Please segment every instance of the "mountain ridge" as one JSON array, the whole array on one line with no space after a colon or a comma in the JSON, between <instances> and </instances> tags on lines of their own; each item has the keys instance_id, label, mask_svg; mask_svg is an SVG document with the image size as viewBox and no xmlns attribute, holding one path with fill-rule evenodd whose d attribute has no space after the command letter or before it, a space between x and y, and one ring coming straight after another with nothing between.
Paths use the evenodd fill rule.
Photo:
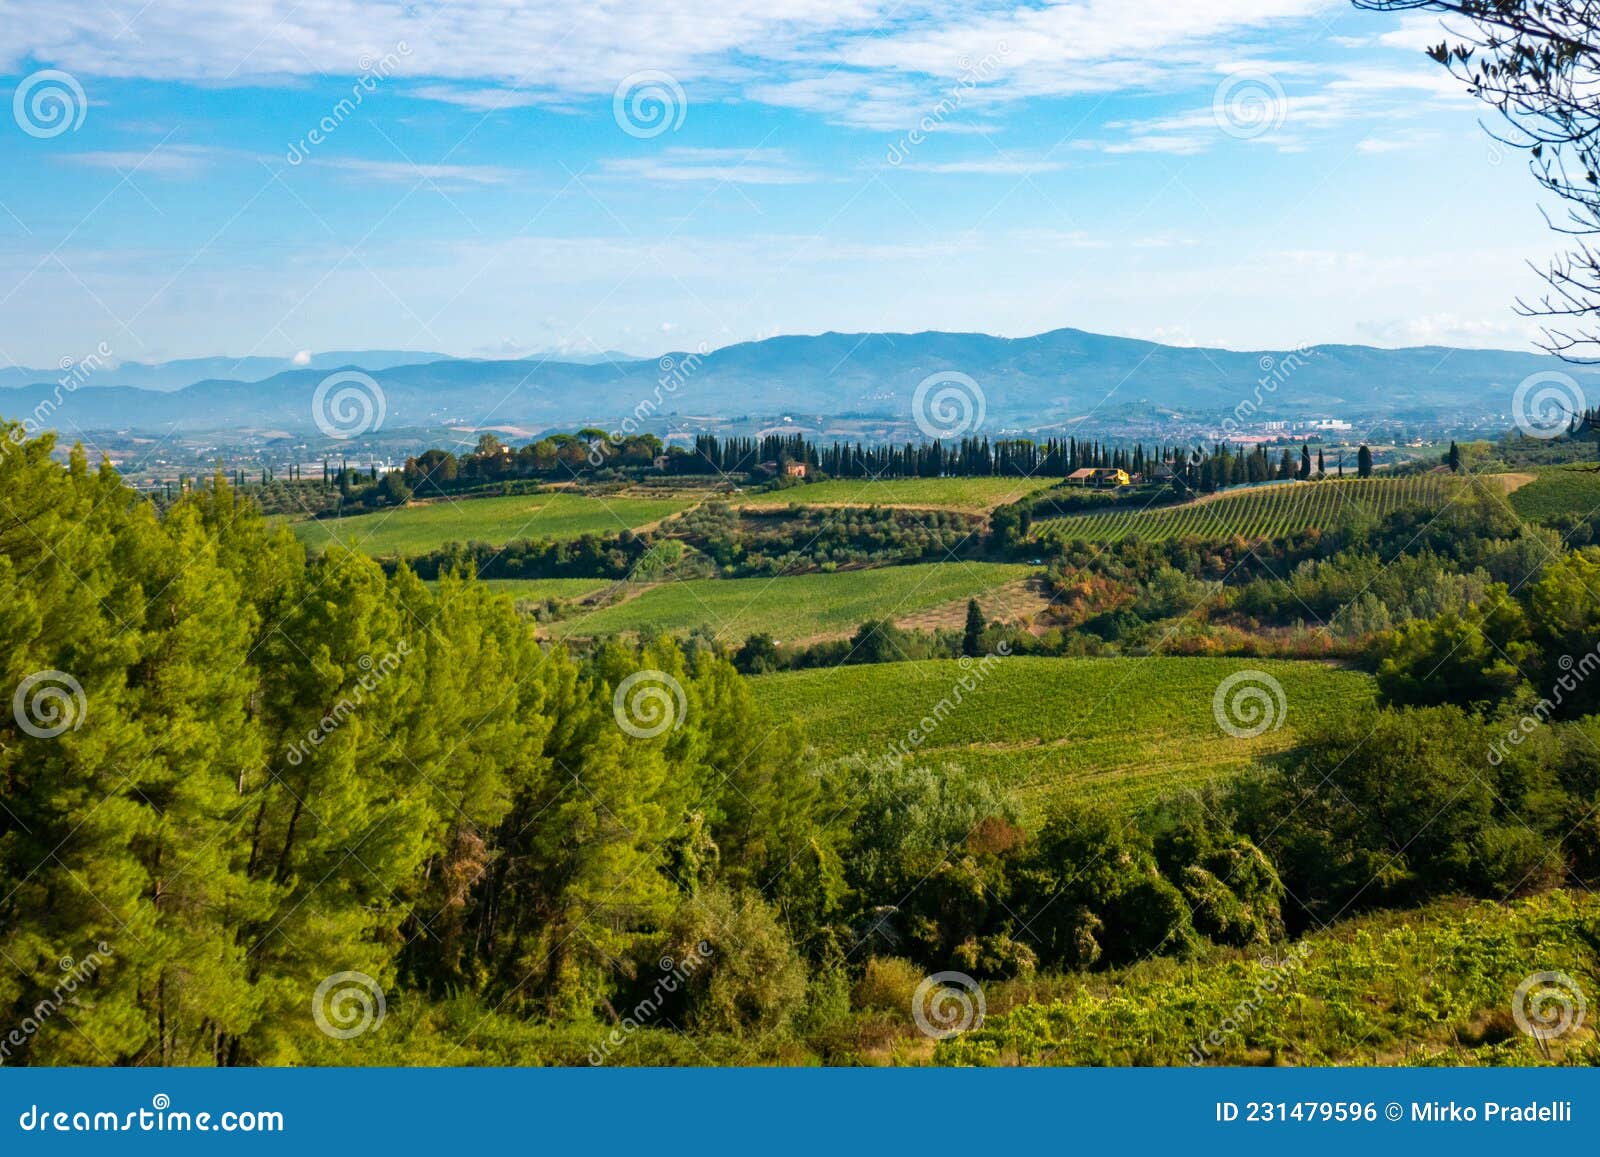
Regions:
<instances>
[{"instance_id":1,"label":"mountain ridge","mask_svg":"<svg viewBox=\"0 0 1600 1157\"><path fill-rule=\"evenodd\" d=\"M1506 412L1519 380L1552 369L1579 378L1594 376L1594 368L1566 364L1546 354L1440 346L1381 347L1334 343L1291 350L1200 348L1063 328L1018 338L946 331L786 334L702 352L671 351L655 358L623 361L482 360L418 354L431 360L380 365L320 355L311 363L256 379L208 378L165 391L94 378L68 392L79 429L314 428L310 401L323 377L342 369L371 375L384 393L386 428L513 421L548 426L607 425L663 419L668 416L855 415L892 424L910 424L916 387L932 375L976 382L986 414L1001 426L1041 429L1089 412L1146 408L1203 416L1225 415L1246 402L1252 420L1287 420L1311 415L1377 417L1428 412ZM0 415L19 417L62 391L53 381L15 388L0 396ZM405 351L375 351L381 360Z\"/></svg>"}]
</instances>

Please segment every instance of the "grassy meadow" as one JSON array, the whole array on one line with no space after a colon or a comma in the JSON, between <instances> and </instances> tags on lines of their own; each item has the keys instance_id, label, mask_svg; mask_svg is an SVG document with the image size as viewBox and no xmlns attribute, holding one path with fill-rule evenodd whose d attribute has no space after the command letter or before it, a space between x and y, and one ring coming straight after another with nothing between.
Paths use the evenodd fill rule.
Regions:
<instances>
[{"instance_id":1,"label":"grassy meadow","mask_svg":"<svg viewBox=\"0 0 1600 1157\"><path fill-rule=\"evenodd\" d=\"M874 569L763 578L674 580L647 587L639 594L602 609L552 626L558 636L596 636L635 632L649 627L670 634L682 634L698 628L710 628L722 641L736 644L754 632L770 633L785 644L850 635L864 620L880 618L902 619L1024 579L1037 569L1024 565L950 561Z\"/></svg>"},{"instance_id":2,"label":"grassy meadow","mask_svg":"<svg viewBox=\"0 0 1600 1157\"><path fill-rule=\"evenodd\" d=\"M520 538L571 539L587 534L613 534L650 525L689 507L689 500L682 497L658 498L593 497L561 492L433 501L337 519L306 520L291 524L293 532L314 553L336 544L376 556L408 556L428 552L451 542L481 542L498 545Z\"/></svg>"},{"instance_id":3,"label":"grassy meadow","mask_svg":"<svg viewBox=\"0 0 1600 1157\"><path fill-rule=\"evenodd\" d=\"M1015 657L1000 659L915 751L915 760L993 776L1018 792L1026 808L1062 795L1133 806L1165 791L1202 783L1245 768L1256 758L1288 749L1304 723L1372 702L1372 679L1362 673L1310 661L1164 657L1093 659ZM756 679L757 694L774 717L802 720L809 739L823 760L857 754L877 759L914 727L973 670L952 659L787 672ZM1224 678L1243 670L1265 671L1282 685L1287 706L1282 727L1253 738L1236 738L1222 731L1213 713L1213 693Z\"/></svg>"}]
</instances>

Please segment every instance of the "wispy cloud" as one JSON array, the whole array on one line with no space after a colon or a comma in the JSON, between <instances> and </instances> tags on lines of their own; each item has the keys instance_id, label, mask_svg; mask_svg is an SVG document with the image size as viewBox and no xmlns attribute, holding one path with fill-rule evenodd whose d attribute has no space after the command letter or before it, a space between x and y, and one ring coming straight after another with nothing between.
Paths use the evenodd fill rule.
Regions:
<instances>
[{"instance_id":1,"label":"wispy cloud","mask_svg":"<svg viewBox=\"0 0 1600 1157\"><path fill-rule=\"evenodd\" d=\"M404 161L383 161L349 158L326 158L314 162L321 167L347 173L355 178L377 182L414 184L423 180L445 186L494 185L505 183L512 177L511 171L495 166L440 164L415 164Z\"/></svg>"},{"instance_id":2,"label":"wispy cloud","mask_svg":"<svg viewBox=\"0 0 1600 1157\"><path fill-rule=\"evenodd\" d=\"M209 167L216 157L216 151L199 146L177 145L162 145L150 150L101 150L72 153L62 158L70 163L127 174L132 172L164 177L192 177Z\"/></svg>"},{"instance_id":3,"label":"wispy cloud","mask_svg":"<svg viewBox=\"0 0 1600 1157\"><path fill-rule=\"evenodd\" d=\"M607 176L667 182L712 181L737 184L770 185L802 184L820 179L818 175L792 163L781 149L698 148L670 148L649 156L607 159L601 162L601 172Z\"/></svg>"},{"instance_id":4,"label":"wispy cloud","mask_svg":"<svg viewBox=\"0 0 1600 1157\"><path fill-rule=\"evenodd\" d=\"M551 103L552 98L531 92L505 88L461 87L449 85L423 85L410 90L408 95L418 99L449 104L479 112L491 112Z\"/></svg>"},{"instance_id":5,"label":"wispy cloud","mask_svg":"<svg viewBox=\"0 0 1600 1157\"><path fill-rule=\"evenodd\" d=\"M1024 159L997 156L985 158L942 162L906 162L896 166L902 171L908 171L943 174L1012 175L1019 176L1059 171L1067 168L1066 162L1061 161Z\"/></svg>"}]
</instances>

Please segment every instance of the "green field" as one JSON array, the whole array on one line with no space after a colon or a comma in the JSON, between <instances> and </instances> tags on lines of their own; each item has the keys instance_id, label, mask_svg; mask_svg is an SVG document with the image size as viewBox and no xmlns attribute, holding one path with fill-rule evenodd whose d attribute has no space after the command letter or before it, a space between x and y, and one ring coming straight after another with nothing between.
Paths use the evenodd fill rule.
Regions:
<instances>
[{"instance_id":1,"label":"green field","mask_svg":"<svg viewBox=\"0 0 1600 1157\"><path fill-rule=\"evenodd\" d=\"M1203 1063L1230 1065L1482 1065L1593 1064L1600 1058L1594 1024L1581 1022L1549 1042L1549 1058L1516 1024L1511 1011L1517 986L1534 970L1560 971L1591 995L1600 976L1594 945L1600 932L1600 899L1575 889L1500 904L1444 902L1416 911L1364 917L1271 950L1225 952L1200 962L1159 959L1108 974L990 985L985 1024L940 1044L933 1060L939 1064L1149 1066Z\"/></svg>"},{"instance_id":2,"label":"green field","mask_svg":"<svg viewBox=\"0 0 1600 1157\"><path fill-rule=\"evenodd\" d=\"M478 580L480 584L494 593L508 595L518 601L529 600L537 601L548 599L572 600L581 598L616 585L613 580L601 578L551 578L547 579L504 579Z\"/></svg>"},{"instance_id":3,"label":"green field","mask_svg":"<svg viewBox=\"0 0 1600 1157\"><path fill-rule=\"evenodd\" d=\"M997 506L1015 501L1061 482L1057 477L959 477L896 479L878 481L839 479L792 487L777 491L735 495L730 500L732 505L749 508L784 507L794 504L809 506L900 506L942 508L972 512L985 512Z\"/></svg>"},{"instance_id":4,"label":"green field","mask_svg":"<svg viewBox=\"0 0 1600 1157\"><path fill-rule=\"evenodd\" d=\"M1290 748L1297 729L1314 719L1348 711L1373 700L1373 685L1368 675L1319 663L1252 659L1175 657L1076 659L1011 657L997 660L977 687L916 747L915 760L995 776L1031 806L1057 794L1135 805L1165 790L1200 783L1247 767L1254 758ZM954 659L791 672L757 678L757 693L776 718L803 720L809 739L824 759L856 754L879 759L936 708L971 671ZM1224 733L1213 712L1213 695L1223 678L1245 670L1263 671L1280 683L1286 704L1281 727L1250 739Z\"/></svg>"},{"instance_id":5,"label":"green field","mask_svg":"<svg viewBox=\"0 0 1600 1157\"><path fill-rule=\"evenodd\" d=\"M580 636L606 635L652 628L669 633L684 633L698 627L708 627L724 641L738 643L754 632L770 633L787 645L820 637L848 635L865 619L900 618L1027 577L1035 568L1010 564L946 562L833 573L818 573L774 578L702 579L665 582L648 588L636 597L556 625L557 634Z\"/></svg>"},{"instance_id":6,"label":"green field","mask_svg":"<svg viewBox=\"0 0 1600 1157\"><path fill-rule=\"evenodd\" d=\"M1523 518L1535 522L1541 522L1562 514L1588 517L1600 510L1600 475L1592 463L1540 469L1534 479L1511 493L1508 500L1514 511Z\"/></svg>"},{"instance_id":7,"label":"green field","mask_svg":"<svg viewBox=\"0 0 1600 1157\"><path fill-rule=\"evenodd\" d=\"M441 500L339 519L306 520L292 524L293 531L313 553L335 543L376 556L409 556L424 553L452 542L481 542L498 545L520 538L571 539L590 533L612 534L649 525L687 508L688 500L593 497L557 492L527 495L477 498L455 501Z\"/></svg>"},{"instance_id":8,"label":"green field","mask_svg":"<svg viewBox=\"0 0 1600 1157\"><path fill-rule=\"evenodd\" d=\"M1174 507L1089 514L1038 522L1033 529L1039 536L1059 539L1113 542L1132 537L1154 542L1190 536L1209 539L1264 539L1292 532L1334 526L1341 518L1360 511L1377 518L1405 507L1435 508L1445 503L1449 481L1434 474L1397 479L1335 480L1279 484L1232 492Z\"/></svg>"}]
</instances>

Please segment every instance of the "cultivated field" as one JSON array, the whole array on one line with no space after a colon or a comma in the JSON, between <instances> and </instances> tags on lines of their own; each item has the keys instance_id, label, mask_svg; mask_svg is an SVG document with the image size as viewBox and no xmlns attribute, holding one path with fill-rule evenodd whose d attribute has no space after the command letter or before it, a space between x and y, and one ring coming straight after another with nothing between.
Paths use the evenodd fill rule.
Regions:
<instances>
[{"instance_id":1,"label":"cultivated field","mask_svg":"<svg viewBox=\"0 0 1600 1157\"><path fill-rule=\"evenodd\" d=\"M700 627L711 629L723 642L739 643L752 633L769 633L787 645L850 634L865 620L879 618L904 619L954 601L976 596L1026 577L1034 568L1011 564L948 562L769 578L673 580L654 585L626 601L550 626L555 635L593 636L632 632L647 628L681 634Z\"/></svg>"},{"instance_id":2,"label":"cultivated field","mask_svg":"<svg viewBox=\"0 0 1600 1157\"><path fill-rule=\"evenodd\" d=\"M1110 973L988 986L988 1014L982 1027L938 1046L936 1063L991 1065L1369 1065L1374 1064L1527 1065L1545 1063L1536 1041L1514 1024L1510 998L1536 958L1541 968L1565 973L1590 994L1599 980L1592 941L1600 918L1600 900L1584 891L1551 893L1506 904L1441 902L1419 911L1367 916L1274 949L1226 952L1199 963L1160 959ZM1550 1040L1551 1060L1593 1065L1597 1056L1595 1027L1583 1023Z\"/></svg>"},{"instance_id":3,"label":"cultivated field","mask_svg":"<svg viewBox=\"0 0 1600 1157\"><path fill-rule=\"evenodd\" d=\"M547 579L501 579L479 580L480 584L495 593L508 595L519 601L536 601L548 599L572 600L579 599L616 585L612 580L601 578L551 578Z\"/></svg>"},{"instance_id":4,"label":"cultivated field","mask_svg":"<svg viewBox=\"0 0 1600 1157\"><path fill-rule=\"evenodd\" d=\"M1518 515L1530 521L1539 522L1564 514L1587 517L1600 510L1600 474L1591 463L1540 469L1532 481L1512 492L1508 500Z\"/></svg>"},{"instance_id":5,"label":"cultivated field","mask_svg":"<svg viewBox=\"0 0 1600 1157\"><path fill-rule=\"evenodd\" d=\"M1302 530L1326 528L1355 513L1377 518L1406 507L1436 508L1445 502L1450 481L1436 474L1397 479L1329 480L1261 486L1245 491L1225 492L1180 506L1145 510L1123 510L1048 520L1035 524L1035 533L1043 537L1109 542L1135 537L1151 542L1191 536L1210 539L1242 538L1256 540Z\"/></svg>"},{"instance_id":6,"label":"cultivated field","mask_svg":"<svg viewBox=\"0 0 1600 1157\"><path fill-rule=\"evenodd\" d=\"M1179 657L1071 659L1013 657L1000 659L928 735L912 757L920 762L994 776L1018 793L1024 807L1036 807L1054 794L1133 805L1172 788L1201 783L1244 768L1256 757L1286 750L1305 723L1371 702L1373 686L1366 674L1311 662ZM757 678L756 691L775 718L800 720L823 760L852 754L879 759L955 691L962 676L979 677L955 659L789 672ZM1224 678L1246 669L1265 672L1282 686L1287 707L1280 726L1254 738L1237 738L1223 731L1213 712L1213 695Z\"/></svg>"},{"instance_id":7,"label":"cultivated field","mask_svg":"<svg viewBox=\"0 0 1600 1157\"><path fill-rule=\"evenodd\" d=\"M586 496L567 493L540 494L432 501L340 519L307 520L292 524L292 531L314 552L336 543L377 556L407 556L425 553L451 542L483 542L497 545L521 538L572 539L588 533L611 534L646 526L687 508L690 502L681 498L648 499Z\"/></svg>"},{"instance_id":8,"label":"cultivated field","mask_svg":"<svg viewBox=\"0 0 1600 1157\"><path fill-rule=\"evenodd\" d=\"M1061 481L1058 477L956 477L952 478L896 479L879 481L839 479L793 487L774 492L734 495L730 500L733 505L746 508L785 507L794 504L809 506L895 506L948 509L981 513L1057 484Z\"/></svg>"}]
</instances>

